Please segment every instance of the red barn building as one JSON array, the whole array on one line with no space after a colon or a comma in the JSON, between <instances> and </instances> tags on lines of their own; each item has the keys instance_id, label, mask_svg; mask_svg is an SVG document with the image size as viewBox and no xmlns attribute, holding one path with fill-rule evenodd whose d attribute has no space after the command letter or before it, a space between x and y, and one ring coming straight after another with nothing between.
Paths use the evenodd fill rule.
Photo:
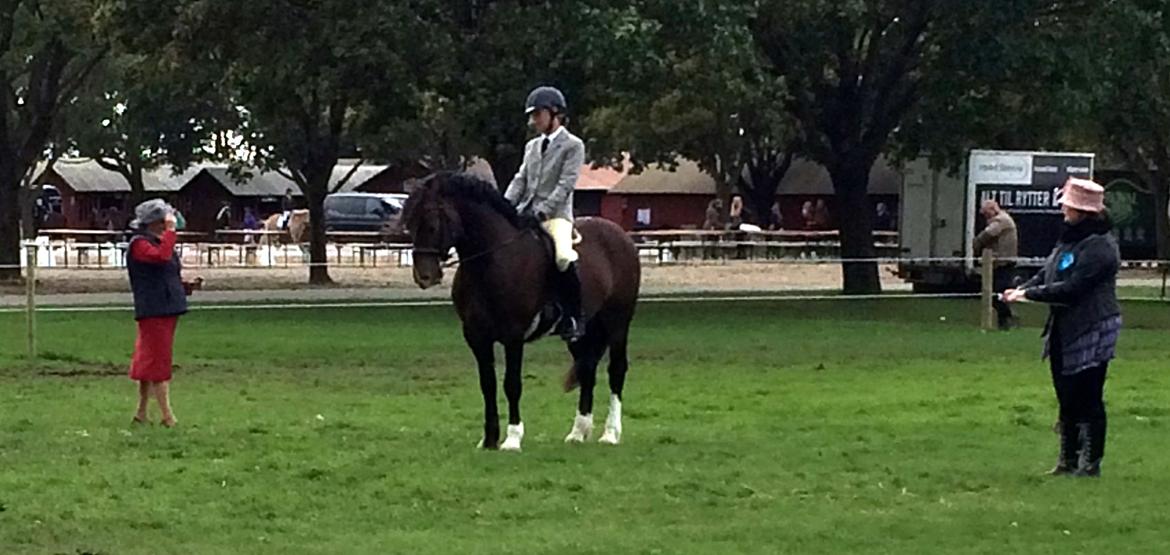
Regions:
<instances>
[{"instance_id":1,"label":"red barn building","mask_svg":"<svg viewBox=\"0 0 1170 555\"><path fill-rule=\"evenodd\" d=\"M133 207L129 205L131 186L121 174L103 168L96 162L90 159L59 159L50 167L43 166L36 178L36 184L53 186L61 193L61 213L50 217L53 226L80 229L103 229L110 226L109 218L114 218L113 227L120 229L131 219ZM143 177L145 192L152 197L161 197L173 201L177 193L195 172L191 170L177 175L168 167L144 172Z\"/></svg>"}]
</instances>

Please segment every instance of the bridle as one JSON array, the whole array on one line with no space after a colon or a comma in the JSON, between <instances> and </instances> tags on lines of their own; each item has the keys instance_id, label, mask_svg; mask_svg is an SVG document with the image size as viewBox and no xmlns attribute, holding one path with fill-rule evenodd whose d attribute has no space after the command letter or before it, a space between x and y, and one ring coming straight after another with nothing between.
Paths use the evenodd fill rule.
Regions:
<instances>
[{"instance_id":1,"label":"bridle","mask_svg":"<svg viewBox=\"0 0 1170 555\"><path fill-rule=\"evenodd\" d=\"M443 263L443 268L450 268L458 265L461 263L470 261L497 253L509 247L517 242L525 236L531 234L534 230L530 228L518 231L516 234L507 240L488 249L463 258ZM412 247L412 257L418 255L431 255L436 256L445 261L449 256L449 249L445 250L431 247Z\"/></svg>"}]
</instances>

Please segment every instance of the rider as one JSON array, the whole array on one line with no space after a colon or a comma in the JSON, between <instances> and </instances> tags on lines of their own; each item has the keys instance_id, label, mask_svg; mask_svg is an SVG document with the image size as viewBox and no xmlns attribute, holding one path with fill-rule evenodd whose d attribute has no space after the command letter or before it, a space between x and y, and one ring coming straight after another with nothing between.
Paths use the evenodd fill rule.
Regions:
<instances>
[{"instance_id":1,"label":"rider","mask_svg":"<svg viewBox=\"0 0 1170 555\"><path fill-rule=\"evenodd\" d=\"M290 218L292 212L295 208L295 202L292 188L287 188L285 193L281 200L281 210L282 216L278 221L278 228L281 230L288 230Z\"/></svg>"},{"instance_id":2,"label":"rider","mask_svg":"<svg viewBox=\"0 0 1170 555\"><path fill-rule=\"evenodd\" d=\"M582 140L569 132L565 126L567 107L564 95L554 87L542 86L533 90L527 98L526 109L530 124L540 135L526 144L522 165L505 192L505 196L523 215L537 219L552 238L558 275L556 286L564 313L557 331L569 343L580 339L585 333L581 303L581 285L576 262L578 257L573 245L573 194L585 157L585 148Z\"/></svg>"}]
</instances>

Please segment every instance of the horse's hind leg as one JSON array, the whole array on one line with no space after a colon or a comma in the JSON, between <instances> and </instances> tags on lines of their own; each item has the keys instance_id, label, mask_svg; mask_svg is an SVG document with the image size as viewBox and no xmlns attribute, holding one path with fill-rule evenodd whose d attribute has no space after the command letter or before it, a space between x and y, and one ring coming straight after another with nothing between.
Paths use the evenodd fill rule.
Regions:
<instances>
[{"instance_id":1,"label":"horse's hind leg","mask_svg":"<svg viewBox=\"0 0 1170 555\"><path fill-rule=\"evenodd\" d=\"M609 367L608 366L609 383L611 391L609 411L606 422L605 430L599 442L616 446L620 442L622 431L622 393L627 372L629 367L627 350L628 336L628 327L613 336L610 340Z\"/></svg>"},{"instance_id":2,"label":"horse's hind leg","mask_svg":"<svg viewBox=\"0 0 1170 555\"><path fill-rule=\"evenodd\" d=\"M509 422L505 439L500 448L506 451L520 451L524 432L524 428L520 412L520 402L522 391L522 364L524 345L521 341L517 343L505 345L506 367L504 382L504 389L509 405Z\"/></svg>"},{"instance_id":3,"label":"horse's hind leg","mask_svg":"<svg viewBox=\"0 0 1170 555\"><path fill-rule=\"evenodd\" d=\"M593 427L593 392L596 381L596 369L606 349L605 337L601 330L598 322L593 322L584 338L569 345L574 359L573 373L580 387L578 408L571 431L565 438L565 442L580 443L585 441L591 436Z\"/></svg>"}]
</instances>

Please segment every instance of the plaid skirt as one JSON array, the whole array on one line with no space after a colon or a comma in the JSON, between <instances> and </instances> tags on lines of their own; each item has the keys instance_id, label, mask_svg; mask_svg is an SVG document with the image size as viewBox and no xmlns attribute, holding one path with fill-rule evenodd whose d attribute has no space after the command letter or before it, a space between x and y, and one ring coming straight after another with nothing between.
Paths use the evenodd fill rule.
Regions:
<instances>
[{"instance_id":1,"label":"plaid skirt","mask_svg":"<svg viewBox=\"0 0 1170 555\"><path fill-rule=\"evenodd\" d=\"M1116 346L1122 325L1122 320L1120 316L1114 316L1100 321L1068 345L1060 345L1062 358L1062 374L1067 375L1076 374L1086 369L1101 365L1114 359ZM1044 357L1048 358L1057 334L1051 333L1045 342Z\"/></svg>"}]
</instances>

